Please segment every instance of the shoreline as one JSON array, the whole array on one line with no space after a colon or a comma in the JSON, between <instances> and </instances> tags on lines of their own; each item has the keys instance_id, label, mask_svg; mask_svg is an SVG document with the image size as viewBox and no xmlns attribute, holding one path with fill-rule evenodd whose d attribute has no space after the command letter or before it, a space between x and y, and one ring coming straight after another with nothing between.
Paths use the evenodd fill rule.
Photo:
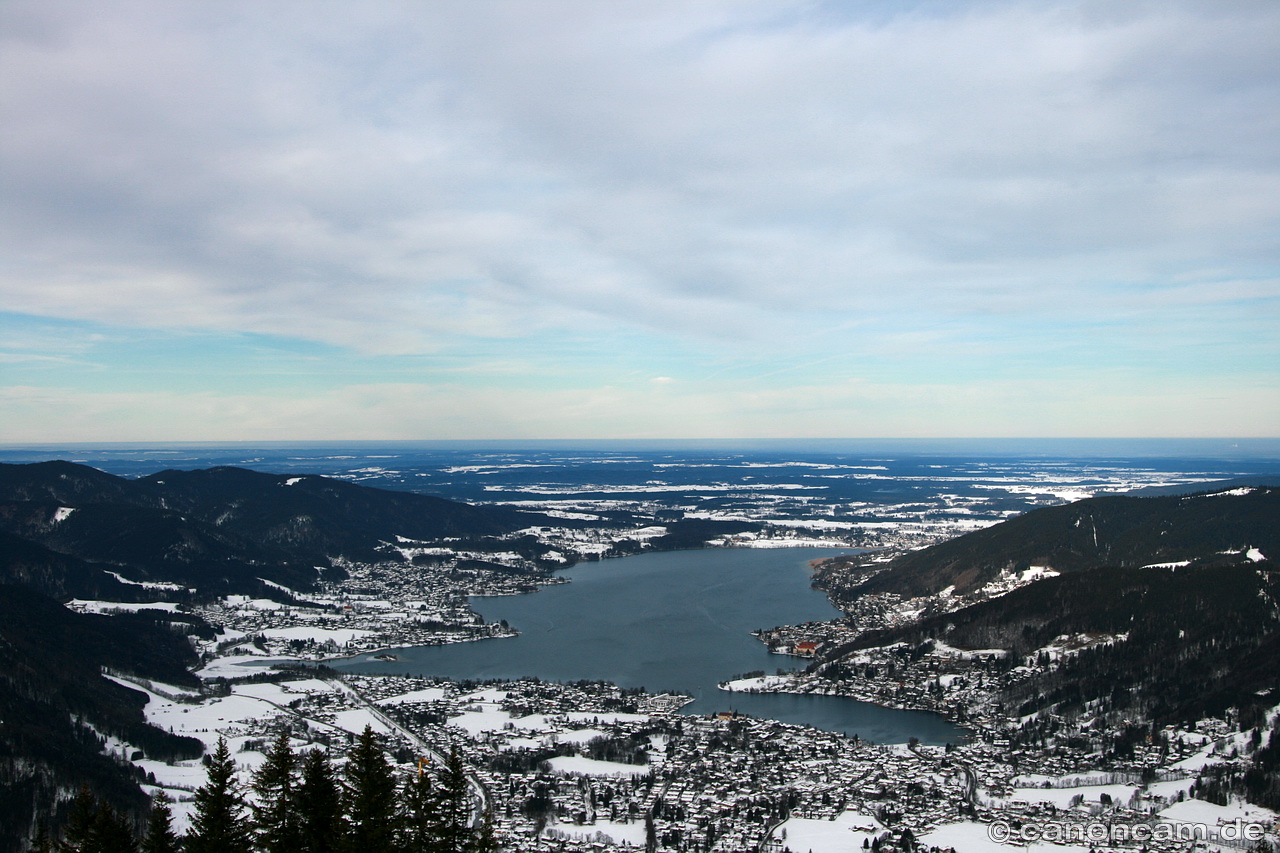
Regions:
<instances>
[{"instance_id":1,"label":"shoreline","mask_svg":"<svg viewBox=\"0 0 1280 853\"><path fill-rule=\"evenodd\" d=\"M557 579L554 573L565 571L587 564L591 564L637 556L672 553L708 551L747 550L782 550L788 548L830 548L834 550L869 550L853 546L825 544L821 545L791 540L769 540L788 542L786 545L762 546L746 543L736 543L709 545L699 548L647 550L631 554L612 555L593 560L582 560L569 566L554 570L547 583L540 584L532 589L521 591L486 593L470 593L465 596L468 608L475 616L481 617L470 605L471 598L506 598L534 594L541 591L544 586L559 586L572 583L572 578ZM522 632L515 628L509 628L513 633L497 636L479 636L434 643L386 645L340 654L335 654L317 658L306 658L283 655L276 662L318 665L354 660L363 657L386 653L393 653L402 649L425 648L491 640L511 639L520 636ZM811 565L831 557L820 557L807 561ZM251 660L245 660L234 665L252 666ZM299 627L307 623L299 622L292 626ZM828 594L827 600L835 607ZM263 655L262 659L276 656Z\"/></svg>"},{"instance_id":2,"label":"shoreline","mask_svg":"<svg viewBox=\"0 0 1280 853\"><path fill-rule=\"evenodd\" d=\"M836 697L864 703L889 710L918 712L936 715L956 727L965 731L964 738L966 742L978 739L980 730L988 734L995 734L995 730L977 725L971 720L961 720L956 718L954 712L905 702L895 703L870 694L859 695L843 692L818 692L795 689L786 689L785 685L789 685L795 683L787 676L766 676L749 679L730 679L717 685L718 689L730 694L749 695L783 694L796 696L819 697ZM765 689L738 689L728 686L736 681L739 682L770 679L780 679L779 683Z\"/></svg>"}]
</instances>

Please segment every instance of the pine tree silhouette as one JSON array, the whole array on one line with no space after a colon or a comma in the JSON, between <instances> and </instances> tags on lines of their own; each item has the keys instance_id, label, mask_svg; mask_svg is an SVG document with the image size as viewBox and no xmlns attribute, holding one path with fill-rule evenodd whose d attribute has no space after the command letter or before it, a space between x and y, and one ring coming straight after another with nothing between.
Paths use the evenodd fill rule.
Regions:
<instances>
[{"instance_id":1,"label":"pine tree silhouette","mask_svg":"<svg viewBox=\"0 0 1280 853\"><path fill-rule=\"evenodd\" d=\"M337 853L341 847L346 831L342 810L340 787L332 764L323 749L311 748L301 759L301 780L295 788L299 849L311 853Z\"/></svg>"},{"instance_id":2,"label":"pine tree silhouette","mask_svg":"<svg viewBox=\"0 0 1280 853\"><path fill-rule=\"evenodd\" d=\"M267 755L266 761L254 772L251 785L255 798L251 806L255 829L255 838L257 845L263 853L295 853L298 849L299 816L297 799L294 794L295 778L298 762L290 746L290 733L286 730L280 733Z\"/></svg>"},{"instance_id":3,"label":"pine tree silhouette","mask_svg":"<svg viewBox=\"0 0 1280 853\"><path fill-rule=\"evenodd\" d=\"M68 823L62 841L56 848L61 853L133 853L138 849L128 822L112 808L92 795L87 788L82 788L73 802Z\"/></svg>"},{"instance_id":4,"label":"pine tree silhouette","mask_svg":"<svg viewBox=\"0 0 1280 853\"><path fill-rule=\"evenodd\" d=\"M123 816L104 803L100 803L94 826L93 841L85 853L136 853L138 848L131 825Z\"/></svg>"},{"instance_id":5,"label":"pine tree silhouette","mask_svg":"<svg viewBox=\"0 0 1280 853\"><path fill-rule=\"evenodd\" d=\"M238 790L235 763L230 754L225 739L220 738L208 766L206 784L195 792L195 808L191 829L187 835L185 845L186 853L249 853L251 846L250 832L245 817L245 803Z\"/></svg>"},{"instance_id":6,"label":"pine tree silhouette","mask_svg":"<svg viewBox=\"0 0 1280 853\"><path fill-rule=\"evenodd\" d=\"M172 812L170 807L171 799L163 792L158 792L153 799L152 807L148 820L146 832L141 847L141 853L181 853L181 840L172 827Z\"/></svg>"},{"instance_id":7,"label":"pine tree silhouette","mask_svg":"<svg viewBox=\"0 0 1280 853\"><path fill-rule=\"evenodd\" d=\"M403 795L404 831L401 838L402 849L415 853L494 853L498 848L494 835L491 815L486 813L473 821L473 803L465 765L459 752L455 747L435 775L423 774L406 784Z\"/></svg>"},{"instance_id":8,"label":"pine tree silhouette","mask_svg":"<svg viewBox=\"0 0 1280 853\"><path fill-rule=\"evenodd\" d=\"M439 790L436 827L437 845L433 850L441 853L471 850L472 832L470 823L471 815L469 784L460 754L455 746L450 752L440 773L438 783Z\"/></svg>"},{"instance_id":9,"label":"pine tree silhouette","mask_svg":"<svg viewBox=\"0 0 1280 853\"><path fill-rule=\"evenodd\" d=\"M96 798L92 795L87 787L81 787L73 801L61 842L58 846L60 853L79 853L86 850L93 840L93 833L97 810Z\"/></svg>"},{"instance_id":10,"label":"pine tree silhouette","mask_svg":"<svg viewBox=\"0 0 1280 853\"><path fill-rule=\"evenodd\" d=\"M430 774L420 772L405 784L402 795L403 815L400 845L403 850L415 853L430 853L436 849L439 793Z\"/></svg>"},{"instance_id":11,"label":"pine tree silhouette","mask_svg":"<svg viewBox=\"0 0 1280 853\"><path fill-rule=\"evenodd\" d=\"M395 853L397 818L396 786L387 758L371 726L367 725L348 755L348 761L344 771L343 799L348 828L346 836L349 853Z\"/></svg>"}]
</instances>

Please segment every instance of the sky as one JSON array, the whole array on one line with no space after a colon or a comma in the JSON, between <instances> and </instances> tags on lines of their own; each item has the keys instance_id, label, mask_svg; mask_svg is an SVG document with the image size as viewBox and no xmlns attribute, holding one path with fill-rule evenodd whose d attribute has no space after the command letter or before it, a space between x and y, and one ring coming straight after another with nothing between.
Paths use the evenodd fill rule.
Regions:
<instances>
[{"instance_id":1,"label":"sky","mask_svg":"<svg viewBox=\"0 0 1280 853\"><path fill-rule=\"evenodd\" d=\"M372 0L366 3L277 0L4 0L0 15L0 442L414 439L1058 436L1274 437L1280 434L1280 8L1273 0L818 2L814 0Z\"/></svg>"}]
</instances>

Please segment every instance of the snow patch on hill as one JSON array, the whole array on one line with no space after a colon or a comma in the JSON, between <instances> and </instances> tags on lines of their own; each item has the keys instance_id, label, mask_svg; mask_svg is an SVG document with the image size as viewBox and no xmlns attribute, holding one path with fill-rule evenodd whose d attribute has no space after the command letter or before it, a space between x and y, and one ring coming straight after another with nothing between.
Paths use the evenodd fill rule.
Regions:
<instances>
[{"instance_id":1,"label":"snow patch on hill","mask_svg":"<svg viewBox=\"0 0 1280 853\"><path fill-rule=\"evenodd\" d=\"M149 589L156 589L170 591L175 591L194 592L191 588L176 583L164 582L138 581L127 578L115 572L104 570L108 574L112 576L117 580L122 583Z\"/></svg>"}]
</instances>

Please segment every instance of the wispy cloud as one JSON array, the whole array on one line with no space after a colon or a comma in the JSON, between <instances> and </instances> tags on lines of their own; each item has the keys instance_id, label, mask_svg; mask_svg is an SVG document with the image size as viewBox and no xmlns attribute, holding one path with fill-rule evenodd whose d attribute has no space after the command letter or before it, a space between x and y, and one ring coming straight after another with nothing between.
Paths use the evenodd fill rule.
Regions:
<instances>
[{"instance_id":1,"label":"wispy cloud","mask_svg":"<svg viewBox=\"0 0 1280 853\"><path fill-rule=\"evenodd\" d=\"M0 8L0 142L6 192L0 195L0 288L7 311L113 327L284 336L333 346L354 358L437 357L452 370L493 375L493 364L577 376L579 393L615 381L603 368L568 367L607 345L636 347L617 361L651 362L663 348L688 359L685 369L656 363L648 375L682 380L714 363L755 362L764 381L812 364L828 377L927 383L927 362L961 357L970 372L1020 361L1030 372L1053 363L1035 352L1037 337L1085 371L1099 367L1084 347L1125 354L1154 329L1176 329L1181 342L1230 350L1230 371L1274 357L1280 214L1280 75L1280 8L1271 2L850 4L813 2L395 2L163 3L156 0L111 0L93 5L15 0Z\"/></svg>"}]
</instances>

